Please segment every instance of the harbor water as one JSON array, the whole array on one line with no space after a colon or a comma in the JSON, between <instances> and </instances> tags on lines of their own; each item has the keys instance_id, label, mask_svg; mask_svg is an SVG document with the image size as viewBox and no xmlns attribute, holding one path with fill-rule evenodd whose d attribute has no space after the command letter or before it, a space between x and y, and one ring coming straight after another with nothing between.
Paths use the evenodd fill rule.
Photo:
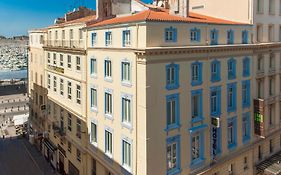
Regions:
<instances>
[{"instance_id":1,"label":"harbor water","mask_svg":"<svg viewBox=\"0 0 281 175\"><path fill-rule=\"evenodd\" d=\"M27 70L11 71L1 71L0 69L0 80L14 79L18 79L27 78Z\"/></svg>"}]
</instances>

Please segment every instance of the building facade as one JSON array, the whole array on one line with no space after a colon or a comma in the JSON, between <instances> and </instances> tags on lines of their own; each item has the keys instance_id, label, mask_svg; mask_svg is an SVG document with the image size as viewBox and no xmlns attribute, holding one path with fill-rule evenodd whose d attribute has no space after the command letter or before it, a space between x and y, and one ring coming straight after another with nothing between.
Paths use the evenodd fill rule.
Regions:
<instances>
[{"instance_id":1,"label":"building facade","mask_svg":"<svg viewBox=\"0 0 281 175\"><path fill-rule=\"evenodd\" d=\"M105 0L97 2L97 11L93 12L83 8L57 19L56 24L41 30L30 31L30 38L41 37L44 42L37 45L30 41L29 92L32 103L31 111L40 117L31 117L31 125L35 140L40 140L39 147L45 156L60 173L72 175L98 175L139 174L143 175L162 174L170 175L179 174L255 174L265 172L260 167L266 159L280 151L281 142L279 128L280 114L279 93L281 88L279 73L281 63L280 58L279 43L257 43L256 16L255 12L256 3L232 2L233 7L241 7L242 13L238 16L236 11L229 10L223 20L219 11L207 1L155 1L151 4L146 4L140 1L118 1ZM38 73L42 79L39 83L36 77ZM33 61L42 59L41 64ZM39 102L42 94L43 102ZM35 128L41 125L41 130Z\"/></svg>"}]
</instances>

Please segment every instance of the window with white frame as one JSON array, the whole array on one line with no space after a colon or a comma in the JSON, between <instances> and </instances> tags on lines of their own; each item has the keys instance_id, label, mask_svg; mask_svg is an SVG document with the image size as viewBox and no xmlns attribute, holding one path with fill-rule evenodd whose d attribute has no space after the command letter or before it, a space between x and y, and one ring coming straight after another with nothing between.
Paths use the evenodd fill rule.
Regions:
<instances>
[{"instance_id":1,"label":"window with white frame","mask_svg":"<svg viewBox=\"0 0 281 175\"><path fill-rule=\"evenodd\" d=\"M97 89L93 88L91 88L91 100L90 98L91 102L91 108L96 108L97 106Z\"/></svg>"},{"instance_id":2,"label":"window with white frame","mask_svg":"<svg viewBox=\"0 0 281 175\"><path fill-rule=\"evenodd\" d=\"M112 94L105 92L105 114L110 114L111 116L112 112L112 107L113 109L112 102Z\"/></svg>"},{"instance_id":3,"label":"window with white frame","mask_svg":"<svg viewBox=\"0 0 281 175\"><path fill-rule=\"evenodd\" d=\"M49 52L47 55L47 63L50 64L51 60L50 61L51 54Z\"/></svg>"},{"instance_id":4,"label":"window with white frame","mask_svg":"<svg viewBox=\"0 0 281 175\"><path fill-rule=\"evenodd\" d=\"M55 93L57 90L57 77L55 75L53 78L53 89Z\"/></svg>"},{"instance_id":5,"label":"window with white frame","mask_svg":"<svg viewBox=\"0 0 281 175\"><path fill-rule=\"evenodd\" d=\"M264 0L257 0L257 13L263 13L264 9Z\"/></svg>"},{"instance_id":6,"label":"window with white frame","mask_svg":"<svg viewBox=\"0 0 281 175\"><path fill-rule=\"evenodd\" d=\"M106 32L105 35L105 45L107 46L112 45L112 32Z\"/></svg>"},{"instance_id":7,"label":"window with white frame","mask_svg":"<svg viewBox=\"0 0 281 175\"><path fill-rule=\"evenodd\" d=\"M131 71L131 67L129 62L122 62L122 71L121 69L122 73L122 81L130 82L131 80L131 75L130 77Z\"/></svg>"},{"instance_id":8,"label":"window with white frame","mask_svg":"<svg viewBox=\"0 0 281 175\"><path fill-rule=\"evenodd\" d=\"M62 36L62 40L66 39L65 38L65 30L62 30L62 34L61 32Z\"/></svg>"},{"instance_id":9,"label":"window with white frame","mask_svg":"<svg viewBox=\"0 0 281 175\"><path fill-rule=\"evenodd\" d=\"M81 87L82 86L78 85L76 87L76 102L79 104L81 104Z\"/></svg>"},{"instance_id":10,"label":"window with white frame","mask_svg":"<svg viewBox=\"0 0 281 175\"><path fill-rule=\"evenodd\" d=\"M200 135L198 134L196 134L192 136L192 144L191 142L192 149L192 160L196 160L197 159L200 157Z\"/></svg>"},{"instance_id":11,"label":"window with white frame","mask_svg":"<svg viewBox=\"0 0 281 175\"><path fill-rule=\"evenodd\" d=\"M97 41L97 33L92 33L92 37L91 35L92 39L91 37L91 43L92 47L96 45Z\"/></svg>"},{"instance_id":12,"label":"window with white frame","mask_svg":"<svg viewBox=\"0 0 281 175\"><path fill-rule=\"evenodd\" d=\"M56 65L56 55L57 54L53 53L53 64Z\"/></svg>"},{"instance_id":13,"label":"window with white frame","mask_svg":"<svg viewBox=\"0 0 281 175\"><path fill-rule=\"evenodd\" d=\"M64 65L63 54L60 54L60 66L63 67Z\"/></svg>"},{"instance_id":14,"label":"window with white frame","mask_svg":"<svg viewBox=\"0 0 281 175\"><path fill-rule=\"evenodd\" d=\"M97 74L97 60L93 58L91 58L90 63L90 71L91 75Z\"/></svg>"},{"instance_id":15,"label":"window with white frame","mask_svg":"<svg viewBox=\"0 0 281 175\"><path fill-rule=\"evenodd\" d=\"M67 84L68 86L68 99L71 99L72 97L72 84L69 80Z\"/></svg>"},{"instance_id":16,"label":"window with white frame","mask_svg":"<svg viewBox=\"0 0 281 175\"><path fill-rule=\"evenodd\" d=\"M269 0L269 14L273 15L274 13L275 15L275 0Z\"/></svg>"},{"instance_id":17,"label":"window with white frame","mask_svg":"<svg viewBox=\"0 0 281 175\"><path fill-rule=\"evenodd\" d=\"M171 172L178 168L179 160L180 162L179 157L179 155L177 155L179 150L178 151L179 142L171 142L167 144L167 150L166 154L167 160L167 171L170 172Z\"/></svg>"},{"instance_id":18,"label":"window with white frame","mask_svg":"<svg viewBox=\"0 0 281 175\"><path fill-rule=\"evenodd\" d=\"M68 130L71 131L72 129L72 116L69 112L68 114Z\"/></svg>"},{"instance_id":19,"label":"window with white frame","mask_svg":"<svg viewBox=\"0 0 281 175\"><path fill-rule=\"evenodd\" d=\"M71 69L71 55L67 55L67 67Z\"/></svg>"},{"instance_id":20,"label":"window with white frame","mask_svg":"<svg viewBox=\"0 0 281 175\"><path fill-rule=\"evenodd\" d=\"M125 140L122 140L122 165L127 169L131 169L132 160L131 153L132 155L131 150L131 144Z\"/></svg>"},{"instance_id":21,"label":"window with white frame","mask_svg":"<svg viewBox=\"0 0 281 175\"><path fill-rule=\"evenodd\" d=\"M92 144L96 144L97 142L97 127L96 123L92 122L91 123L91 142Z\"/></svg>"},{"instance_id":22,"label":"window with white frame","mask_svg":"<svg viewBox=\"0 0 281 175\"><path fill-rule=\"evenodd\" d=\"M77 159L80 163L81 161L81 151L77 148L76 152L77 154Z\"/></svg>"},{"instance_id":23,"label":"window with white frame","mask_svg":"<svg viewBox=\"0 0 281 175\"><path fill-rule=\"evenodd\" d=\"M64 95L64 80L62 79L60 79L60 94L63 95Z\"/></svg>"},{"instance_id":24,"label":"window with white frame","mask_svg":"<svg viewBox=\"0 0 281 175\"><path fill-rule=\"evenodd\" d=\"M78 56L76 56L76 70L80 71L81 69L81 58Z\"/></svg>"},{"instance_id":25,"label":"window with white frame","mask_svg":"<svg viewBox=\"0 0 281 175\"><path fill-rule=\"evenodd\" d=\"M71 40L74 38L73 33L73 29L70 29L69 35Z\"/></svg>"},{"instance_id":26,"label":"window with white frame","mask_svg":"<svg viewBox=\"0 0 281 175\"><path fill-rule=\"evenodd\" d=\"M111 60L105 60L105 77L110 78L112 75L112 65Z\"/></svg>"},{"instance_id":27,"label":"window with white frame","mask_svg":"<svg viewBox=\"0 0 281 175\"><path fill-rule=\"evenodd\" d=\"M81 125L81 120L77 118L76 129L76 136L80 139L81 139L81 135L82 129L81 131L82 125L81 127L82 123Z\"/></svg>"},{"instance_id":28,"label":"window with white frame","mask_svg":"<svg viewBox=\"0 0 281 175\"><path fill-rule=\"evenodd\" d=\"M48 74L48 78L47 83L48 89L50 89L51 83L51 76L52 75Z\"/></svg>"},{"instance_id":29,"label":"window with white frame","mask_svg":"<svg viewBox=\"0 0 281 175\"><path fill-rule=\"evenodd\" d=\"M123 47L127 47L131 45L131 34L130 30L126 30L124 31L123 32Z\"/></svg>"},{"instance_id":30,"label":"window with white frame","mask_svg":"<svg viewBox=\"0 0 281 175\"><path fill-rule=\"evenodd\" d=\"M112 157L113 149L112 137L113 137L111 132L109 130L105 130L105 151L106 155L109 155L107 156Z\"/></svg>"},{"instance_id":31,"label":"window with white frame","mask_svg":"<svg viewBox=\"0 0 281 175\"><path fill-rule=\"evenodd\" d=\"M131 121L131 99L123 97L122 98L122 122L129 123L130 125Z\"/></svg>"}]
</instances>

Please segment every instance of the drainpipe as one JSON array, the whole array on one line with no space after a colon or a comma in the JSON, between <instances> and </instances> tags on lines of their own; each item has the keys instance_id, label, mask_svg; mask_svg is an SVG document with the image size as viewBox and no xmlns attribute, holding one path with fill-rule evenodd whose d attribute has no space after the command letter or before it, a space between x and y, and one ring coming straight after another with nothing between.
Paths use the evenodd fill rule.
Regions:
<instances>
[{"instance_id":1,"label":"drainpipe","mask_svg":"<svg viewBox=\"0 0 281 175\"><path fill-rule=\"evenodd\" d=\"M137 128L138 129L137 125L138 125L137 121L138 115L137 105L138 101L137 102L138 98L138 88L137 84L138 86L137 79L137 55L136 57L135 63L136 67L135 71L136 91L136 106L135 104L136 108L136 127L135 125L136 131L135 130L136 134L136 154L135 169L135 174L137 175L138 173L137 169L138 153L137 154L138 150L138 132ZM137 31L136 34L136 48L137 50L138 46L139 38L138 40L139 34L139 24L136 24Z\"/></svg>"}]
</instances>

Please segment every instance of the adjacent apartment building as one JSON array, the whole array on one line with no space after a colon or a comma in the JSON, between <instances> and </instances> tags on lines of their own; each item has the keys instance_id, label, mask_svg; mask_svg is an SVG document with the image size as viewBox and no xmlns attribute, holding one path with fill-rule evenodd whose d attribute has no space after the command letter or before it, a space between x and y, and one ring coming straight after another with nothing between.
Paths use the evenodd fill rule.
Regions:
<instances>
[{"instance_id":1,"label":"adjacent apartment building","mask_svg":"<svg viewBox=\"0 0 281 175\"><path fill-rule=\"evenodd\" d=\"M281 146L280 119L280 99L281 84L279 72L281 68L280 45L272 33L277 27L279 13L265 13L267 5L264 1L231 1L226 3L220 0L211 3L203 0L184 0L166 1L156 0L151 4L146 4L138 0L97 0L97 10L93 11L82 7L56 20L54 25L45 28L30 31L29 78L29 92L31 103L30 134L38 148L47 159L61 174L76 175L137 175L238 174L261 174L277 164L271 160L271 156L277 156ZM271 34L266 37L265 32L258 32L258 27L263 21L263 27L270 23L273 29L267 31ZM262 4L263 15L258 10ZM218 8L223 3L227 8ZM236 8L242 10L238 15Z\"/></svg>"}]
</instances>

